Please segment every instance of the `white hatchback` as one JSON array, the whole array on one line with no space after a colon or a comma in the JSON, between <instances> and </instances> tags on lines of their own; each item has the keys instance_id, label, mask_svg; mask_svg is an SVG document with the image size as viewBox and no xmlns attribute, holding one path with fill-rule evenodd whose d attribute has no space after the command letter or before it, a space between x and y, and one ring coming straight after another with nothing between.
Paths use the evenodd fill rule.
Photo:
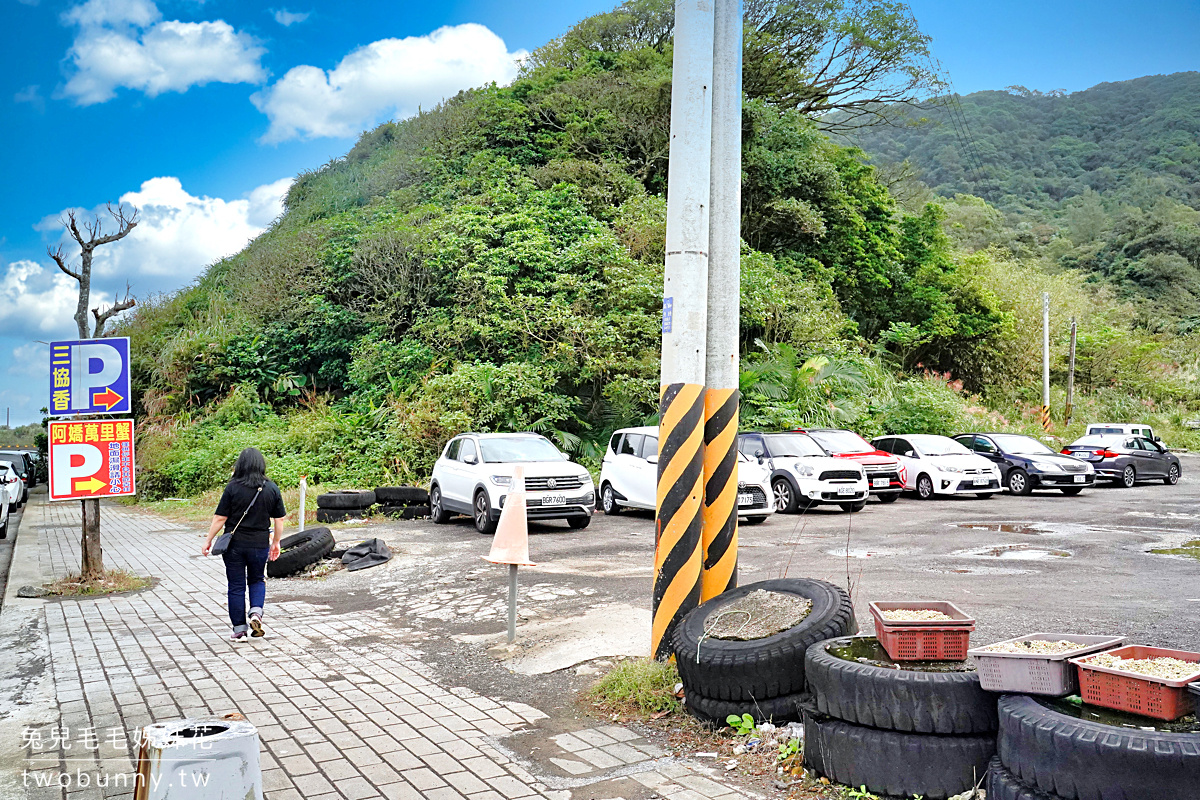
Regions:
<instances>
[{"instance_id":1,"label":"white hatchback","mask_svg":"<svg viewBox=\"0 0 1200 800\"><path fill-rule=\"evenodd\" d=\"M524 468L527 516L531 520L565 519L572 529L587 528L595 508L595 486L585 467L569 462L569 457L543 436L531 433L466 433L455 437L447 444L434 466L430 489L431 519L441 525L457 513L471 516L479 533L490 534L494 532L513 478L513 468L519 465Z\"/></svg>"},{"instance_id":2,"label":"white hatchback","mask_svg":"<svg viewBox=\"0 0 1200 800\"><path fill-rule=\"evenodd\" d=\"M654 511L656 507L658 453L659 449L658 428L654 426L619 429L612 436L604 456L600 478L600 507L608 515L618 514L623 506ZM738 491L737 504L739 519L754 524L762 522L775 511L773 502L769 471L752 460L739 453L737 466L738 474Z\"/></svg>"},{"instance_id":3,"label":"white hatchback","mask_svg":"<svg viewBox=\"0 0 1200 800\"><path fill-rule=\"evenodd\" d=\"M984 499L1002 490L1000 469L989 460L971 451L953 439L941 435L912 434L901 436L885 436L873 440L873 444L882 451L895 455L906 469L905 488L916 492L921 499L928 500L939 494L974 494Z\"/></svg>"},{"instance_id":4,"label":"white hatchback","mask_svg":"<svg viewBox=\"0 0 1200 800\"><path fill-rule=\"evenodd\" d=\"M24 492L24 485L20 477L12 467L5 462L0 462L0 539L6 538L8 533L10 511L18 508L20 500Z\"/></svg>"}]
</instances>

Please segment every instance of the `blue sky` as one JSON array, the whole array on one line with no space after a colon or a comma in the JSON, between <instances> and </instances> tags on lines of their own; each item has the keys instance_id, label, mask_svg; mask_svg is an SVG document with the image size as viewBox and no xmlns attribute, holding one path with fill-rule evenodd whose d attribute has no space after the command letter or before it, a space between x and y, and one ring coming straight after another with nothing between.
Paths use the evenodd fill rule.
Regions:
<instances>
[{"instance_id":1,"label":"blue sky","mask_svg":"<svg viewBox=\"0 0 1200 800\"><path fill-rule=\"evenodd\" d=\"M405 116L467 86L513 77L515 61L587 15L612 7L614 0L547 0L404 3L314 0L272 4L225 0L0 0L0 176L0 410L11 406L14 424L35 420L48 392L45 340L73 337L73 286L44 254L61 236L56 220L66 208L94 212L111 200L139 206L143 222L127 240L97 251L96 293L109 296L129 282L136 296L179 289L216 259L235 251L270 223L291 178L346 152L360 131L388 118ZM960 93L1019 84L1032 88L1078 90L1105 81L1200 68L1200 2L1005 2L998 13L992 4L914 0L912 8Z\"/></svg>"}]
</instances>

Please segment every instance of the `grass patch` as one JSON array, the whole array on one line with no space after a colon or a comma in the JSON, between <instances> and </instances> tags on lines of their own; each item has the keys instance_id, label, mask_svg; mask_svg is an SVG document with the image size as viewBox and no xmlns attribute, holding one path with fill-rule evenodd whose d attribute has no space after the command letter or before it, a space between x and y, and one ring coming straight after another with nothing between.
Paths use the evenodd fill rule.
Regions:
<instances>
[{"instance_id":1,"label":"grass patch","mask_svg":"<svg viewBox=\"0 0 1200 800\"><path fill-rule=\"evenodd\" d=\"M1179 548L1152 549L1151 552L1155 554L1187 556L1200 561L1200 539L1185 542Z\"/></svg>"},{"instance_id":2,"label":"grass patch","mask_svg":"<svg viewBox=\"0 0 1200 800\"><path fill-rule=\"evenodd\" d=\"M72 597L97 596L141 590L153 586L154 578L139 576L124 570L114 569L105 571L99 579L85 580L78 574L68 575L44 586L49 596Z\"/></svg>"},{"instance_id":3,"label":"grass patch","mask_svg":"<svg viewBox=\"0 0 1200 800\"><path fill-rule=\"evenodd\" d=\"M607 712L624 716L644 716L674 712L682 707L674 692L679 680L678 671L673 664L647 658L623 660L596 683L588 693L589 700L598 707Z\"/></svg>"},{"instance_id":4,"label":"grass patch","mask_svg":"<svg viewBox=\"0 0 1200 800\"><path fill-rule=\"evenodd\" d=\"M184 523L210 522L225 487L206 491L194 497L183 497L154 500L143 500L136 498L124 498L116 501L128 507L157 514L173 521ZM308 486L306 494L306 527L313 527L316 523L317 496L340 487L324 484ZM281 489L285 507L288 512L286 525L296 527L299 522L299 488Z\"/></svg>"}]
</instances>

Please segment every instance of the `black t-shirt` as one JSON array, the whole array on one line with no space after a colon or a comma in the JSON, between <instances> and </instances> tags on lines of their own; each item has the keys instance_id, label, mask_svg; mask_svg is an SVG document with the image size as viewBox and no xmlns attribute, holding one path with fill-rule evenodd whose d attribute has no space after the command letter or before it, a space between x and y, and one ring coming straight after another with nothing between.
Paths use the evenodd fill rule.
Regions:
<instances>
[{"instance_id":1,"label":"black t-shirt","mask_svg":"<svg viewBox=\"0 0 1200 800\"><path fill-rule=\"evenodd\" d=\"M285 517L286 513L280 489L271 481L266 480L256 502L257 488L246 485L237 480L231 480L227 485L214 514L226 517L225 532L232 532L237 528L234 539L238 544L252 547L265 548L270 546L270 535L273 519Z\"/></svg>"}]
</instances>

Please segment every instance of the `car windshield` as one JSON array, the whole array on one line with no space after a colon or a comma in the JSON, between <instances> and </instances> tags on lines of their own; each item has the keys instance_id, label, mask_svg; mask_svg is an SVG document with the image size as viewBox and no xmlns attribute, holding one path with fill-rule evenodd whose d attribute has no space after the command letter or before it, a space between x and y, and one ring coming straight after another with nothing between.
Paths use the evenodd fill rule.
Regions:
<instances>
[{"instance_id":1,"label":"car windshield","mask_svg":"<svg viewBox=\"0 0 1200 800\"><path fill-rule=\"evenodd\" d=\"M814 431L809 434L830 452L845 454L858 454L875 452L876 448L861 437L850 431L838 430L834 431Z\"/></svg>"},{"instance_id":2,"label":"car windshield","mask_svg":"<svg viewBox=\"0 0 1200 800\"><path fill-rule=\"evenodd\" d=\"M1003 452L1022 455L1055 455L1054 451L1044 444L1030 437L1018 435L1004 434L996 434L991 437Z\"/></svg>"},{"instance_id":3,"label":"car windshield","mask_svg":"<svg viewBox=\"0 0 1200 800\"><path fill-rule=\"evenodd\" d=\"M826 456L826 454L813 438L805 434L795 433L773 434L765 436L769 454L774 458L791 457Z\"/></svg>"},{"instance_id":4,"label":"car windshield","mask_svg":"<svg viewBox=\"0 0 1200 800\"><path fill-rule=\"evenodd\" d=\"M542 437L497 437L495 438L480 438L479 443L484 462L490 463L562 461L562 454L552 443Z\"/></svg>"},{"instance_id":5,"label":"car windshield","mask_svg":"<svg viewBox=\"0 0 1200 800\"><path fill-rule=\"evenodd\" d=\"M906 437L922 454L929 456L939 456L969 454L971 451L958 442L947 437L932 435L914 435Z\"/></svg>"}]
</instances>

